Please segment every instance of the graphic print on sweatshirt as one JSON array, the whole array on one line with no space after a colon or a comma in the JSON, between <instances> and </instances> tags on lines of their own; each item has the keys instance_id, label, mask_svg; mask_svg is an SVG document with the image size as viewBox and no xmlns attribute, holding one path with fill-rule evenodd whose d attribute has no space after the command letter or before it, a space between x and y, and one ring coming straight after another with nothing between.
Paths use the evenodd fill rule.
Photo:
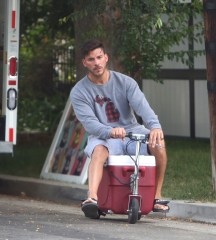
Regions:
<instances>
[{"instance_id":1,"label":"graphic print on sweatshirt","mask_svg":"<svg viewBox=\"0 0 216 240\"><path fill-rule=\"evenodd\" d=\"M115 106L113 102L112 102L110 98L102 96L97 95L95 99L95 102L99 104L102 107L105 103L105 111L107 118L107 122L118 122L120 117L119 111L118 110Z\"/></svg>"}]
</instances>

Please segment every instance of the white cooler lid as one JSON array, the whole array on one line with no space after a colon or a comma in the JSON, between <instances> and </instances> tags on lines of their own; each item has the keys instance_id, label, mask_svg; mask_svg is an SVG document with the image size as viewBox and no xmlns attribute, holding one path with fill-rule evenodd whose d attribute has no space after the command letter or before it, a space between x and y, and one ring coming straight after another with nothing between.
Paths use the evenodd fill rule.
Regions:
<instances>
[{"instance_id":1,"label":"white cooler lid","mask_svg":"<svg viewBox=\"0 0 216 240\"><path fill-rule=\"evenodd\" d=\"M107 164L113 166L130 166L134 165L134 161L130 158L130 156L124 155L110 155L108 160ZM139 165L142 166L156 166L155 157L153 156L147 156L141 155L139 158ZM134 160L135 158L135 156L131 156Z\"/></svg>"}]
</instances>

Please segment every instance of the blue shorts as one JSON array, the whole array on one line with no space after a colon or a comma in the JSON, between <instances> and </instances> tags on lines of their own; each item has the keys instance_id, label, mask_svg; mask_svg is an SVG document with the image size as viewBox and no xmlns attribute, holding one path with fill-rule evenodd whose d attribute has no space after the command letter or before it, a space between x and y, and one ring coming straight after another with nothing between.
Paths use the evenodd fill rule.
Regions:
<instances>
[{"instance_id":1,"label":"blue shorts","mask_svg":"<svg viewBox=\"0 0 216 240\"><path fill-rule=\"evenodd\" d=\"M105 140L101 139L99 139L96 137L91 135L91 136L88 137L88 142L86 147L85 150L86 155L91 158L91 156L95 147L98 145L102 145L106 147L108 150L110 155L135 155L136 151L136 142L132 141L128 138L125 138L125 140L119 139L110 138ZM141 144L140 153L142 155L149 155L147 147L147 144ZM139 128L139 131L135 133L145 134L149 134L149 130L145 128L143 128L141 132Z\"/></svg>"}]
</instances>

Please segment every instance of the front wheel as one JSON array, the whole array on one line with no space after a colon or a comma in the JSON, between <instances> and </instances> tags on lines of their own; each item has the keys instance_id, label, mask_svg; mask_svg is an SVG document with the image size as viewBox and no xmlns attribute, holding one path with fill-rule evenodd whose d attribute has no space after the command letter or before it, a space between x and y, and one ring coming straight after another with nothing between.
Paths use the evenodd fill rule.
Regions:
<instances>
[{"instance_id":1,"label":"front wheel","mask_svg":"<svg viewBox=\"0 0 216 240\"><path fill-rule=\"evenodd\" d=\"M135 198L133 198L131 202L129 207L128 222L131 224L135 224L137 222L139 214L139 203L137 199Z\"/></svg>"}]
</instances>

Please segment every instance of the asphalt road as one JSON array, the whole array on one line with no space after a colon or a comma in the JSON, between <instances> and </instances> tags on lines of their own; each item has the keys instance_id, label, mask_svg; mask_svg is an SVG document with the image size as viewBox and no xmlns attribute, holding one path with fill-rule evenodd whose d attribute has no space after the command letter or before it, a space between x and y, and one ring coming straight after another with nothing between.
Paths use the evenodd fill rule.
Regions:
<instances>
[{"instance_id":1,"label":"asphalt road","mask_svg":"<svg viewBox=\"0 0 216 240\"><path fill-rule=\"evenodd\" d=\"M110 215L97 220L91 220L84 217L79 207L79 202L72 202L71 205L64 205L48 202L38 201L25 198L22 198L0 195L0 239L3 240L48 240L89 239L103 240L114 239L157 240L157 239L164 240L174 240L188 240L192 239L201 240L216 240L216 225L205 224L179 220L168 218L150 215L146 217L142 217L136 224L128 224L127 220L127 216L121 215Z\"/></svg>"}]
</instances>

